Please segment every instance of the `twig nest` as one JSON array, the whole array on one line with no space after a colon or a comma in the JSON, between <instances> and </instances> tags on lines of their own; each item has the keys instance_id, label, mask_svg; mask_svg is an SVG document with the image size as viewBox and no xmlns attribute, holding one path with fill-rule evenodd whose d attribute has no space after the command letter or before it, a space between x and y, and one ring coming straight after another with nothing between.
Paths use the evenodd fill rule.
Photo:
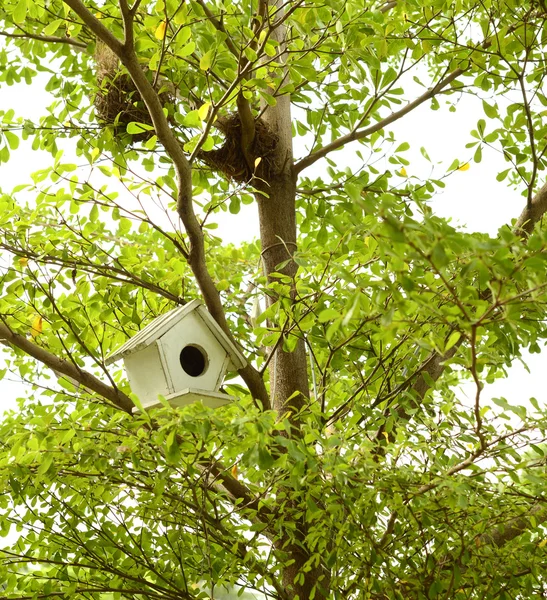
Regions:
<instances>
[{"instance_id":1,"label":"twig nest","mask_svg":"<svg viewBox=\"0 0 547 600\"><path fill-rule=\"evenodd\" d=\"M113 127L115 134L120 135L126 133L127 125L132 122L144 123L152 126L152 120L146 107L130 76L121 69L118 58L104 43L97 41L95 55L97 66L97 79L98 89L94 101L98 121L101 125ZM148 139L153 135L153 131L146 131L132 136L134 141L143 141ZM172 95L164 91L159 94L160 101L165 105L172 100Z\"/></svg>"},{"instance_id":2,"label":"twig nest","mask_svg":"<svg viewBox=\"0 0 547 600\"><path fill-rule=\"evenodd\" d=\"M238 113L232 113L227 116L221 117L215 122L215 126L224 134L225 140L220 148L209 151L200 151L197 157L213 170L221 172L229 178L238 182L248 182L254 177L268 179L272 168L272 164L270 158L278 140L276 136L264 122L259 119L255 121L255 133L254 140L249 149L246 158L242 145L242 127Z\"/></svg>"}]
</instances>

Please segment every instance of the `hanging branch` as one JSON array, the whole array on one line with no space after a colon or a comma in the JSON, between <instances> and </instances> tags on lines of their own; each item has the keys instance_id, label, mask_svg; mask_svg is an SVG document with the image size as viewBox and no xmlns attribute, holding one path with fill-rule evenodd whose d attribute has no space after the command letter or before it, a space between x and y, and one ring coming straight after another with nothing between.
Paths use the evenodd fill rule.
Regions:
<instances>
[{"instance_id":1,"label":"hanging branch","mask_svg":"<svg viewBox=\"0 0 547 600\"><path fill-rule=\"evenodd\" d=\"M19 349L54 371L78 382L81 386L94 392L118 408L130 414L135 405L128 396L117 388L109 386L93 375L77 366L74 362L62 359L23 336L14 332L9 326L4 323L0 325L0 344Z\"/></svg>"}]
</instances>

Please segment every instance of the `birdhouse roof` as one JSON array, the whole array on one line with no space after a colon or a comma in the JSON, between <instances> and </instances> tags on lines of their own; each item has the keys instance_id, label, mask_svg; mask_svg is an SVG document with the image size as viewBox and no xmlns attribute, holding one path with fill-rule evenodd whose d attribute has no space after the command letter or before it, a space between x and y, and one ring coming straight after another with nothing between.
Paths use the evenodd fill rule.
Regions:
<instances>
[{"instance_id":1,"label":"birdhouse roof","mask_svg":"<svg viewBox=\"0 0 547 600\"><path fill-rule=\"evenodd\" d=\"M199 300L193 300L187 304L170 311L158 317L141 330L105 360L107 365L114 363L120 359L146 348L156 341L191 313L195 313L227 353L236 370L245 367L247 363L245 358L224 332Z\"/></svg>"}]
</instances>

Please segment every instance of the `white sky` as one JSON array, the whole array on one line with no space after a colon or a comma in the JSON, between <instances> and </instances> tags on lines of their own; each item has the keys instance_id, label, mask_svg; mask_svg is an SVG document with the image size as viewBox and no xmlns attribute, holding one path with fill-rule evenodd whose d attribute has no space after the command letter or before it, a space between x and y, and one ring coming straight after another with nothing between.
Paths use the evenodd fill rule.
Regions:
<instances>
[{"instance_id":1,"label":"white sky","mask_svg":"<svg viewBox=\"0 0 547 600\"><path fill-rule=\"evenodd\" d=\"M483 152L483 161L479 164L472 163L468 171L454 173L445 180L446 189L431 202L434 212L440 216L452 218L454 222L466 227L470 231L482 231L494 235L498 228L520 214L525 201L518 192L495 180L497 173L507 167L499 153L485 148ZM440 164L436 169L434 177L441 178L454 158L464 162L472 158L475 149L466 149L465 144L472 140L468 132L476 128L476 121L483 116L479 100L469 96L463 96L454 114L443 108L432 112L428 102L390 127L398 142L408 141L412 148L404 155L411 163L406 169L409 176L429 177L431 167L418 152L420 147L425 147L432 161ZM510 400L523 401L532 395L542 403L546 400L542 378L542 368L545 361L544 355L534 355L526 358L531 371L529 375L519 363L512 368L509 378L487 387L484 396L504 396ZM51 156L44 152L32 152L29 142L22 142L7 165L0 165L0 184L3 191L9 192L13 186L30 181L30 173L51 165ZM15 107L16 115L35 120L43 113L49 98L34 86L19 85L8 88L2 86L0 96L0 111ZM258 222L255 205L243 206L239 215L223 214L218 217L219 228L214 232L228 242L234 243L258 237ZM14 406L14 400L25 392L19 383L9 381L9 374L0 384L0 410ZM341 150L331 156L339 163L355 164L355 157L349 150ZM324 166L321 162L312 167L318 174Z\"/></svg>"}]
</instances>

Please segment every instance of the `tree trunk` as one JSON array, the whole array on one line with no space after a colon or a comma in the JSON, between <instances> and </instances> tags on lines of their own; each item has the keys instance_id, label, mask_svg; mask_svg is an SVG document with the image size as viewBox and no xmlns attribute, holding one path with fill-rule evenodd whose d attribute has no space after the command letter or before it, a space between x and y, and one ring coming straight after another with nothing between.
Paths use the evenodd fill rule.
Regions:
<instances>
[{"instance_id":1,"label":"tree trunk","mask_svg":"<svg viewBox=\"0 0 547 600\"><path fill-rule=\"evenodd\" d=\"M298 265L290 258L296 249L295 180L292 173L292 156L289 148L283 145L280 138L279 150L280 160L288 161L284 171L277 174L262 189L269 197L258 196L263 267L269 281L275 280L270 276L274 272L280 272L294 279ZM300 411L309 395L306 353L304 341L300 340L293 352L284 352L282 341L278 345L270 366L272 407L283 414L288 411L294 413ZM288 109L285 118L290 127L290 109ZM281 270L276 267L287 260L290 261ZM275 301L276 297L271 297L271 301ZM291 293L294 297L294 288Z\"/></svg>"},{"instance_id":2,"label":"tree trunk","mask_svg":"<svg viewBox=\"0 0 547 600\"><path fill-rule=\"evenodd\" d=\"M266 107L263 119L279 138L273 156L269 158L273 163L272 175L260 188L267 196L257 195L258 200L263 268L270 282L272 273L278 271L277 266L286 261L291 260L280 272L294 279L297 269L296 263L290 259L296 250L296 177L293 166L291 104L290 95L277 97L276 107ZM288 411L294 413L299 411L309 397L306 352L304 341L300 340L293 352L285 352L281 342L276 350L270 367L272 406L282 414ZM271 35L280 42L284 42L285 28L280 26Z\"/></svg>"},{"instance_id":3,"label":"tree trunk","mask_svg":"<svg viewBox=\"0 0 547 600\"><path fill-rule=\"evenodd\" d=\"M290 95L278 97L276 107L265 107L263 119L278 138L273 156L269 156L273 167L267 181L259 183L259 189L265 195L257 194L263 267L269 281L274 281L270 274L279 272L292 278L291 299L295 298L295 280L297 265L291 258L297 248L296 206L296 176L293 165L291 106ZM293 426L292 435L301 436L298 414L309 399L309 388L305 342L301 338L292 352L283 351L283 340L277 345L270 367L271 406L282 415L289 413ZM291 564L282 570L283 585L289 597L308 600L315 587L314 599L325 600L329 593L320 590L328 590L329 572L320 564L305 572L304 567L311 556L306 547L307 524L303 521L299 523L299 542L295 543L292 537L295 533L281 534L275 546L284 553ZM271 35L283 44L285 31L281 25ZM271 295L270 302L274 302L277 298ZM277 268L280 263L286 263L282 268ZM322 588L315 588L319 582Z\"/></svg>"}]
</instances>

